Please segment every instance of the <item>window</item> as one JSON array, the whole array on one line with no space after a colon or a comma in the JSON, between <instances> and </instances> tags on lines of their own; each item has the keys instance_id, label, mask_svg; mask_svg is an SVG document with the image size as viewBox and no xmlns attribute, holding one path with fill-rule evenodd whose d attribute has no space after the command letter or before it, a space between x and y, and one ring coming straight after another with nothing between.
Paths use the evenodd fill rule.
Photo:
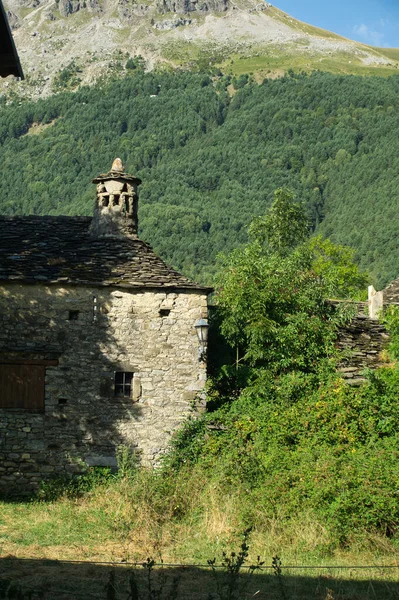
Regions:
<instances>
[{"instance_id":1,"label":"window","mask_svg":"<svg viewBox=\"0 0 399 600\"><path fill-rule=\"evenodd\" d=\"M79 316L79 310L70 310L68 313L68 320L75 321L73 320L78 320Z\"/></svg>"},{"instance_id":2,"label":"window","mask_svg":"<svg viewBox=\"0 0 399 600\"><path fill-rule=\"evenodd\" d=\"M0 408L7 409L44 410L45 383L45 365L41 364L0 364Z\"/></svg>"},{"instance_id":3,"label":"window","mask_svg":"<svg viewBox=\"0 0 399 600\"><path fill-rule=\"evenodd\" d=\"M133 376L133 372L115 372L115 396L122 397L131 397L131 392Z\"/></svg>"}]
</instances>

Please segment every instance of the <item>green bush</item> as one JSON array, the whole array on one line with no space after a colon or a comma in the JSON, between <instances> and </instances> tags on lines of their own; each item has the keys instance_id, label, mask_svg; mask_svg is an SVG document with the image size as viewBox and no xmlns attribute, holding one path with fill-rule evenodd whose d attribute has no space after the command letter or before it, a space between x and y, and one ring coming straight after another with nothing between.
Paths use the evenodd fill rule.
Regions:
<instances>
[{"instance_id":1,"label":"green bush","mask_svg":"<svg viewBox=\"0 0 399 600\"><path fill-rule=\"evenodd\" d=\"M91 467L83 474L74 477L70 476L61 476L47 479L42 481L36 494L37 499L46 502L53 502L62 497L73 498L82 496L92 491L99 486L109 485L116 477L108 467Z\"/></svg>"}]
</instances>

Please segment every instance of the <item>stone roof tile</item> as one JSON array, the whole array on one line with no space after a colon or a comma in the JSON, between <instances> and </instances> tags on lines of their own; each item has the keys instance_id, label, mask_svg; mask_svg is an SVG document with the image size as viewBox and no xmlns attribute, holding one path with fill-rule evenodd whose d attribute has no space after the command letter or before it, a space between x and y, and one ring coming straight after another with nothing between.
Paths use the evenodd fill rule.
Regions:
<instances>
[{"instance_id":1,"label":"stone roof tile","mask_svg":"<svg viewBox=\"0 0 399 600\"><path fill-rule=\"evenodd\" d=\"M156 255L148 244L134 236L118 237L92 237L88 231L91 221L90 217L65 217L20 216L16 217L0 217L0 280L11 280L15 281L99 285L135 288L144 287L194 289L207 293L212 290L191 281L167 265Z\"/></svg>"}]
</instances>

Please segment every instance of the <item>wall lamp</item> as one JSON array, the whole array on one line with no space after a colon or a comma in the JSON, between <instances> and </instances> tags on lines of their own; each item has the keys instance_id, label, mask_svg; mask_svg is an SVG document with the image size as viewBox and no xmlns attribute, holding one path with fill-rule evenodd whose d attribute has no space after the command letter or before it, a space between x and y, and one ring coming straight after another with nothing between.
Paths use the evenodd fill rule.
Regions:
<instances>
[{"instance_id":1,"label":"wall lamp","mask_svg":"<svg viewBox=\"0 0 399 600\"><path fill-rule=\"evenodd\" d=\"M199 349L199 359L205 361L207 352L208 334L209 324L205 319L201 318L196 321L194 325L197 333L198 339L200 344Z\"/></svg>"}]
</instances>

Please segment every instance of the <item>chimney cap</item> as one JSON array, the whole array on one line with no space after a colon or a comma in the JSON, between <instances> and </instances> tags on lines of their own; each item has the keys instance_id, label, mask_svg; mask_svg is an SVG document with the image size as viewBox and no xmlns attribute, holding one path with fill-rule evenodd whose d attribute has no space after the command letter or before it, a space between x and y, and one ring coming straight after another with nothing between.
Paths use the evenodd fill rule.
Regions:
<instances>
[{"instance_id":1,"label":"chimney cap","mask_svg":"<svg viewBox=\"0 0 399 600\"><path fill-rule=\"evenodd\" d=\"M137 186L141 184L141 180L140 179L129 174L124 171L124 167L122 162L120 158L116 158L113 162L111 169L108 173L101 174L93 180L95 184L110 180L121 179L128 181L137 185Z\"/></svg>"},{"instance_id":2,"label":"chimney cap","mask_svg":"<svg viewBox=\"0 0 399 600\"><path fill-rule=\"evenodd\" d=\"M121 159L119 158L115 158L115 159L113 162L111 169L111 171L124 172L124 167Z\"/></svg>"}]
</instances>

